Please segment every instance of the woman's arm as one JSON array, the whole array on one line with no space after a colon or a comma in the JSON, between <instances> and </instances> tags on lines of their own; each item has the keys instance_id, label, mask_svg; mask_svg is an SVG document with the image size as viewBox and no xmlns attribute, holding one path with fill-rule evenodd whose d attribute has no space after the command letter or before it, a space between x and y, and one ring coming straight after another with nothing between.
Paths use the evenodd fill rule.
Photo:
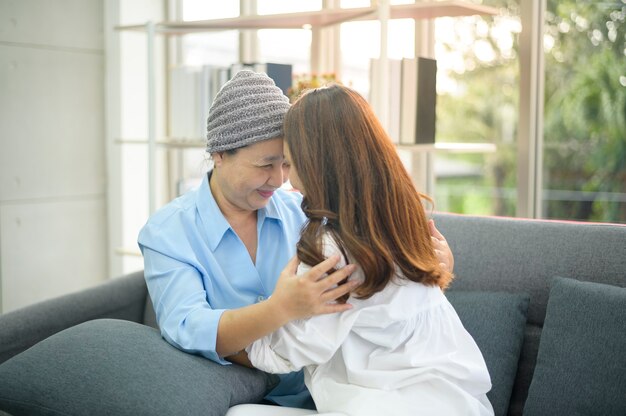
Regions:
<instances>
[{"instance_id":1,"label":"woman's arm","mask_svg":"<svg viewBox=\"0 0 626 416\"><path fill-rule=\"evenodd\" d=\"M272 333L259 339L246 348L248 359L255 367L268 372L277 373L284 373L298 370L307 365L327 362L334 354L344 341L358 317L358 311L353 312L330 314L314 316L309 319L300 319L289 322ZM326 235L324 242L324 256L336 257L340 251L333 239ZM298 269L298 273L302 278L315 268L302 264ZM355 274L349 283L358 285L359 280ZM338 268L346 264L345 258L341 257L341 261L337 264ZM329 279L330 288L336 285L338 281ZM335 308L342 305L334 304Z\"/></svg>"},{"instance_id":2,"label":"woman's arm","mask_svg":"<svg viewBox=\"0 0 626 416\"><path fill-rule=\"evenodd\" d=\"M330 258L313 268L304 276L296 278L297 258L293 258L281 273L274 293L267 301L231 310L215 309L208 303L201 275L195 267L151 249L143 246L145 277L161 331L166 340L180 349L192 353L198 353L217 362L227 363L221 358L235 354L255 340L270 333L291 320L313 315L337 312L349 309L351 305L338 305L328 303L356 287L352 284L328 290L335 284L349 275L353 270L350 266L339 270L326 279L321 279L327 270L335 266L339 258Z\"/></svg>"},{"instance_id":3,"label":"woman's arm","mask_svg":"<svg viewBox=\"0 0 626 416\"><path fill-rule=\"evenodd\" d=\"M333 256L312 268L306 273L300 276L296 276L298 261L296 257L292 258L280 276L273 294L267 301L237 309L228 310L223 313L219 322L216 351L221 356L227 356L235 354L256 340L276 330L292 320L306 318L314 315L336 313L350 309L352 305L331 303L335 299L353 290L358 286L358 282L352 282L336 287L339 282L350 275L354 270L354 266L350 265L344 267L325 278L326 272L335 266L339 260L339 256Z\"/></svg>"}]
</instances>

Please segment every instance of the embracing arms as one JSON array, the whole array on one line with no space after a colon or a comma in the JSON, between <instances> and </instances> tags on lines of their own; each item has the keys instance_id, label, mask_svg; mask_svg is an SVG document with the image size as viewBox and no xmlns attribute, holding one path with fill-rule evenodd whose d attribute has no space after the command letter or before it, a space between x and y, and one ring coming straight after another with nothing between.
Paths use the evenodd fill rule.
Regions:
<instances>
[{"instance_id":1,"label":"embracing arms","mask_svg":"<svg viewBox=\"0 0 626 416\"><path fill-rule=\"evenodd\" d=\"M289 321L321 314L330 314L351 309L350 304L337 304L331 301L355 289L358 283L334 286L354 271L354 266L347 266L323 279L327 270L336 266L339 257L330 257L301 276L295 274L298 262L294 256L281 273L272 295L268 300L238 308L225 307L221 309L219 305L210 305L207 299L207 288L203 284L203 278L198 269L182 259L142 246L145 266L145 275L163 336L172 344L185 351L200 354L215 361L225 363L223 356L232 362L247 363L245 353L239 354L250 343L276 330ZM453 259L444 237L436 231L438 243L434 243L441 261L452 269ZM179 247L177 251L187 252Z\"/></svg>"},{"instance_id":2,"label":"embracing arms","mask_svg":"<svg viewBox=\"0 0 626 416\"><path fill-rule=\"evenodd\" d=\"M280 276L273 294L267 301L237 309L228 310L223 313L219 323L216 350L220 356L229 356L238 352L254 341L276 330L292 320L304 318L316 315L340 312L350 309L352 305L331 303L335 299L356 288L359 283L354 281L334 288L339 282L350 275L355 269L355 265L347 265L323 279L327 271L335 266L339 260L340 256L332 256L311 269L304 275L296 276L298 261L296 257L292 258Z\"/></svg>"}]
</instances>

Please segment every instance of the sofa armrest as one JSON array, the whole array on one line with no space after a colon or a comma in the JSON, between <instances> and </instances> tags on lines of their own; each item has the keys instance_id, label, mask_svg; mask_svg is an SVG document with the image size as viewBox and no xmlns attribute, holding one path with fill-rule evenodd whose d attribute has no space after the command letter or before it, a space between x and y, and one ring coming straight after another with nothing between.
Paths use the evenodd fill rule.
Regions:
<instances>
[{"instance_id":1,"label":"sofa armrest","mask_svg":"<svg viewBox=\"0 0 626 416\"><path fill-rule=\"evenodd\" d=\"M95 287L42 302L0 315L0 363L1 363L29 348L40 341L60 331L86 321L102 318L109 318L120 319L142 323L147 293L145 282L143 276L143 270L108 281Z\"/></svg>"}]
</instances>

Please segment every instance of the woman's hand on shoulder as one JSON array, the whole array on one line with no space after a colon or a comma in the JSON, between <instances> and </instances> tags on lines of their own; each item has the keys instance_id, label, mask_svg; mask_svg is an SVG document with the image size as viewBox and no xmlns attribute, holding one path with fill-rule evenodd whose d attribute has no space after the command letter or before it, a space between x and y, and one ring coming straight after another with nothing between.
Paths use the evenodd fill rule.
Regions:
<instances>
[{"instance_id":1,"label":"woman's hand on shoulder","mask_svg":"<svg viewBox=\"0 0 626 416\"><path fill-rule=\"evenodd\" d=\"M268 302L272 302L275 309L285 319L285 323L297 319L301 319L316 315L340 312L350 309L352 305L333 303L336 299L353 290L361 283L356 279L337 286L343 280L356 270L356 265L348 265L327 276L327 272L339 262L340 256L334 255L315 266L302 275L296 275L299 261L295 255L283 270L279 278L273 295L269 298Z\"/></svg>"},{"instance_id":2,"label":"woman's hand on shoulder","mask_svg":"<svg viewBox=\"0 0 626 416\"><path fill-rule=\"evenodd\" d=\"M433 243L434 249L441 266L446 270L451 273L453 273L454 265L454 257L452 252L445 238L439 231L434 224L434 220L430 219L428 223L431 236L431 239Z\"/></svg>"}]
</instances>

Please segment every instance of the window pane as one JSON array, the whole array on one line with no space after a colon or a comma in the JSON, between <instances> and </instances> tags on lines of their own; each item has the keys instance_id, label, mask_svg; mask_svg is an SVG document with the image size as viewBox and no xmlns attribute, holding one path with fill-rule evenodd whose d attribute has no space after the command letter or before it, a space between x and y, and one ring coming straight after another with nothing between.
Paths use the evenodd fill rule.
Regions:
<instances>
[{"instance_id":1,"label":"window pane","mask_svg":"<svg viewBox=\"0 0 626 416\"><path fill-rule=\"evenodd\" d=\"M501 7L499 16L489 17L473 16L469 17L437 19L435 25L435 53L438 67L437 78L437 115L436 142L449 142L492 143L496 145L495 153L454 154L438 152L435 158L435 202L438 210L469 214L514 216L516 211L516 164L519 83L519 67L517 37L521 29L517 7L518 1L494 0L488 5Z\"/></svg>"},{"instance_id":2,"label":"window pane","mask_svg":"<svg viewBox=\"0 0 626 416\"><path fill-rule=\"evenodd\" d=\"M208 65L228 66L238 60L238 31L234 30L222 31L184 35L182 39L182 64L195 66ZM225 0L209 4L204 0L182 0L182 15L184 21L206 20L235 17L239 15L239 0Z\"/></svg>"},{"instance_id":3,"label":"window pane","mask_svg":"<svg viewBox=\"0 0 626 416\"><path fill-rule=\"evenodd\" d=\"M311 31L299 29L265 29L258 31L259 61L286 64L292 64L292 74L308 73L310 69ZM257 7L258 14L265 15L269 14L302 12L320 10L322 5L321 0L302 0L297 2L285 0L257 0Z\"/></svg>"},{"instance_id":4,"label":"window pane","mask_svg":"<svg viewBox=\"0 0 626 416\"><path fill-rule=\"evenodd\" d=\"M602 2L563 0L548 0L547 7L544 42L545 50L545 98L543 193L543 215L548 218L555 218L626 223L626 9L623 2Z\"/></svg>"},{"instance_id":5,"label":"window pane","mask_svg":"<svg viewBox=\"0 0 626 416\"><path fill-rule=\"evenodd\" d=\"M341 81L346 85L350 86L366 97L369 97L370 81L370 60L380 58L380 23L376 21L364 21L362 22L349 22L341 24L340 34L341 48ZM414 58L415 44L415 38L414 34L415 26L413 19L395 19L388 22L388 58L398 60L405 58Z\"/></svg>"},{"instance_id":6,"label":"window pane","mask_svg":"<svg viewBox=\"0 0 626 416\"><path fill-rule=\"evenodd\" d=\"M226 68L238 61L239 35L238 30L228 30L189 34L180 37L181 68L170 69L169 136L174 139L193 139L201 143L206 133L206 119L212 98L217 92L219 85L208 86L208 78L212 81L219 68ZM178 196L195 187L200 183L205 172L211 165L202 145L189 148L173 148L167 150L167 168L169 172L169 189L170 197ZM182 20L189 21L219 19L239 16L239 0L225 0L218 2L207 2L203 0L182 0ZM198 68L206 65L212 67L210 77L206 78L202 73L207 74ZM197 122L192 122L195 117Z\"/></svg>"},{"instance_id":7,"label":"window pane","mask_svg":"<svg viewBox=\"0 0 626 416\"><path fill-rule=\"evenodd\" d=\"M265 29L258 31L259 53L259 61L286 64L292 64L292 74L307 73L310 71L310 61L311 31L298 29Z\"/></svg>"},{"instance_id":8,"label":"window pane","mask_svg":"<svg viewBox=\"0 0 626 416\"><path fill-rule=\"evenodd\" d=\"M322 0L301 0L297 1L289 0L257 0L257 13L261 15L280 13L288 13L321 10L322 4Z\"/></svg>"},{"instance_id":9,"label":"window pane","mask_svg":"<svg viewBox=\"0 0 626 416\"><path fill-rule=\"evenodd\" d=\"M210 4L205 0L182 0L182 12L183 20L188 21L205 20L235 17L239 15L239 0L224 0L217 2L213 2Z\"/></svg>"},{"instance_id":10,"label":"window pane","mask_svg":"<svg viewBox=\"0 0 626 416\"><path fill-rule=\"evenodd\" d=\"M346 85L351 86L365 97L369 97L369 91L370 83L369 76L370 60L379 57L380 51L380 24L376 21L366 21L362 22L350 22L341 24L340 34L341 62L340 81Z\"/></svg>"}]
</instances>

